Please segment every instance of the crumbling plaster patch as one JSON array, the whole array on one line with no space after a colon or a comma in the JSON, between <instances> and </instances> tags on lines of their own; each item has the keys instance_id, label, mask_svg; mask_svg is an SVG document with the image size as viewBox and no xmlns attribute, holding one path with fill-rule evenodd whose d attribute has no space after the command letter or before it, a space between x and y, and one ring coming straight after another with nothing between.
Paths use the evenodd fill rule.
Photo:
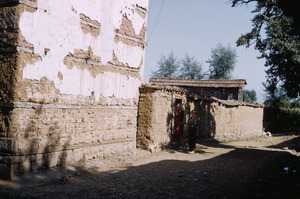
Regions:
<instances>
[{"instance_id":1,"label":"crumbling plaster patch","mask_svg":"<svg viewBox=\"0 0 300 199\"><path fill-rule=\"evenodd\" d=\"M19 48L17 47L22 47L26 48L30 51L34 50L33 49L33 44L28 43L21 33L21 32L18 26L19 22L20 16L24 11L31 13L31 12L35 12L36 9L34 9L25 5L21 4L20 4L16 6L6 7L0 7L0 52L11 52L15 51Z\"/></svg>"},{"instance_id":2,"label":"crumbling plaster patch","mask_svg":"<svg viewBox=\"0 0 300 199\"><path fill-rule=\"evenodd\" d=\"M99 71L97 72L97 68L94 66L100 66L102 65L100 57L94 55L91 48L90 46L87 51L84 51L80 49L76 49L75 48L74 53L69 53L64 59L64 64L70 69L72 69L73 65L76 65L80 67L80 69L87 69L92 72L91 73L92 77L94 77L94 79ZM78 64L78 63L82 63L83 64Z\"/></svg>"},{"instance_id":3,"label":"crumbling plaster patch","mask_svg":"<svg viewBox=\"0 0 300 199\"><path fill-rule=\"evenodd\" d=\"M113 62L108 62L108 65L103 65L101 62L101 58L94 55L91 48L90 48L86 51L84 51L80 49L75 49L73 53L70 52L63 60L65 65L71 70L75 67L82 70L87 69L89 70L93 78L95 78L99 73L110 72L116 72L118 69L118 73L123 75L130 76L137 78L141 80L141 76L138 74L139 70L135 68L131 68L128 64L124 65L123 63L120 63L113 53ZM142 59L139 68L141 68L143 63Z\"/></svg>"},{"instance_id":4,"label":"crumbling plaster patch","mask_svg":"<svg viewBox=\"0 0 300 199\"><path fill-rule=\"evenodd\" d=\"M87 95L93 92L95 96L96 100L102 100L102 97L113 97L126 99L129 98L133 98L137 99L138 88L141 81L141 77L137 73L137 71L119 70L117 74L112 67L103 66L99 57L95 57L89 47L89 51L75 50L74 54L70 53L64 58L64 63L68 68L70 70L74 71L78 70L76 74L75 72L69 80L68 74L64 76L69 81L73 81L75 75L80 74L80 83L74 81L72 85L80 89L80 94L84 94L86 92ZM87 79L93 79L93 82L88 82ZM89 88L94 88L92 90Z\"/></svg>"},{"instance_id":5,"label":"crumbling plaster patch","mask_svg":"<svg viewBox=\"0 0 300 199\"><path fill-rule=\"evenodd\" d=\"M97 1L91 1L86 4L82 4L82 1L56 0L49 1L43 0L38 0L38 8L34 13L26 12L22 13L20 21L20 29L26 40L34 46L34 52L41 55L41 60L25 66L23 72L23 78L40 80L43 76L54 82L55 87L61 92L67 94L90 96L93 91L96 97L105 96L106 91L97 91L97 86L102 83L100 76L104 77L112 72L105 72L101 75L97 75L93 74L93 70L87 68L81 69L77 67L70 68L66 67L64 60L66 56L75 49L80 49L83 51L88 51L89 47L93 49L95 57L101 58L102 64L105 65L112 63L114 50L120 62L128 64L132 68L139 68L143 59L144 50L138 47L131 47L121 42L115 43L114 38L114 30L120 26L122 17L121 11L132 17L135 32L139 31L140 24L144 24L145 20L136 12L135 16L141 19L141 22L135 22L133 14L127 14L133 10L126 7L126 4L122 1L115 2ZM97 38L90 34L82 32L82 28L80 25L80 16L79 12L101 24L101 30ZM135 73L129 70L128 74L117 74L123 79L132 79L128 84L131 87L138 87L141 83L141 75L138 70L139 77L128 77ZM112 93L113 96L130 97L136 96L136 94L125 95L122 93ZM138 1L132 1L132 5L134 8ZM116 82L110 81L113 86L116 86ZM58 76L59 71L64 78ZM135 59L140 56L142 59ZM84 84L79 84L84 80Z\"/></svg>"},{"instance_id":6,"label":"crumbling plaster patch","mask_svg":"<svg viewBox=\"0 0 300 199\"><path fill-rule=\"evenodd\" d=\"M132 65L127 63L134 63L133 67L134 66L138 66L136 55L140 55L141 59L143 59L143 54L145 45L144 43L146 30L145 26L145 22L140 26L137 28L140 28L138 32L137 32L135 27L134 29L134 21L143 21L139 14L135 15L141 18L138 20L134 20L134 17L128 17L134 15L126 12L122 17L121 23L119 27L115 29L116 34L114 39L116 47L115 48L113 56L113 60L119 59L118 60L118 64L123 65ZM135 13L134 10L133 13ZM125 51L123 50L126 49Z\"/></svg>"},{"instance_id":7,"label":"crumbling plaster patch","mask_svg":"<svg viewBox=\"0 0 300 199\"><path fill-rule=\"evenodd\" d=\"M126 35L126 36L138 39L140 39L142 42L145 38L145 32L144 23L139 26L139 31L137 32L135 27L134 29L134 21L131 21L134 19L128 19L130 18L126 15L128 14L123 14L122 19L120 26L120 28L115 30L116 32L122 35ZM141 21L144 22L141 19L137 21Z\"/></svg>"},{"instance_id":8,"label":"crumbling plaster patch","mask_svg":"<svg viewBox=\"0 0 300 199\"><path fill-rule=\"evenodd\" d=\"M95 37L97 37L100 33L100 29L101 25L98 21L94 20L92 20L87 16L81 13L80 14L80 24L83 32L85 33L89 33Z\"/></svg>"},{"instance_id":9,"label":"crumbling plaster patch","mask_svg":"<svg viewBox=\"0 0 300 199\"><path fill-rule=\"evenodd\" d=\"M137 12L143 19L146 18L147 15L145 10L141 8L137 7L135 8L135 12Z\"/></svg>"}]
</instances>

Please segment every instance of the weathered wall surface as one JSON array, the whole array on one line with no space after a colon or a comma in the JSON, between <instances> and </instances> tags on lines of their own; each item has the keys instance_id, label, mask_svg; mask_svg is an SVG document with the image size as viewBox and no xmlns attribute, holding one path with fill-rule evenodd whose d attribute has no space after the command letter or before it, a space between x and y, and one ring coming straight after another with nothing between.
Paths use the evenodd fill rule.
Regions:
<instances>
[{"instance_id":1,"label":"weathered wall surface","mask_svg":"<svg viewBox=\"0 0 300 199\"><path fill-rule=\"evenodd\" d=\"M246 103L235 101L229 101L219 100L215 98L208 100L190 100L190 110L197 110L200 121L200 137L210 137L219 140L227 140L247 138L261 136L263 131L263 105L259 104L254 104Z\"/></svg>"},{"instance_id":2,"label":"weathered wall surface","mask_svg":"<svg viewBox=\"0 0 300 199\"><path fill-rule=\"evenodd\" d=\"M149 85L143 85L140 89L140 94L138 118L137 147L153 151L158 151L170 143L174 122L174 104L177 99L181 99L184 105L185 123L188 119L192 110L196 110L199 119L200 135L201 138L211 138L222 141L227 140L241 139L261 136L263 132L263 105L256 103L245 103L235 100L220 100L216 98L208 98L198 99L193 96L187 96L187 90L173 87Z\"/></svg>"},{"instance_id":3,"label":"weathered wall surface","mask_svg":"<svg viewBox=\"0 0 300 199\"><path fill-rule=\"evenodd\" d=\"M50 105L37 106L29 102L25 108L23 103L14 108L10 113L10 138L0 139L0 144L1 150L7 154L2 156L1 163L10 163L11 168L3 165L7 170L7 174L10 172L18 172L11 175L16 174L55 166L68 163L83 162L90 159L101 158L110 154L134 149L136 146L135 142L136 128L136 117L137 111L135 108L129 109L121 109L118 107L87 107L83 106L73 107L62 107Z\"/></svg>"},{"instance_id":4,"label":"weathered wall surface","mask_svg":"<svg viewBox=\"0 0 300 199\"><path fill-rule=\"evenodd\" d=\"M138 115L138 122L137 143L137 147L145 149L152 151L158 151L169 144L170 142L172 132L174 123L173 118L174 113L173 112L175 107L174 104L176 98L184 100L185 96L183 92L179 89L169 89L162 87L153 86L149 86L145 85L140 88L139 110Z\"/></svg>"},{"instance_id":5,"label":"weathered wall surface","mask_svg":"<svg viewBox=\"0 0 300 199\"><path fill-rule=\"evenodd\" d=\"M135 143L139 89L142 82L144 58L144 47L148 1L140 0L117 0L113 1L99 0L89 0L85 1L77 0L26 0L18 1L0 0L0 99L0 147L1 155L0 162L1 166L10 172L21 171L21 165L26 164L35 165L36 158L26 159L26 157L43 156L59 153L63 151L64 157L51 159L51 167L61 163L59 159L70 160L75 158L77 161L109 154L114 151L131 150L135 148ZM50 162L42 158L44 163L37 167L30 166L31 171L44 166ZM12 161L15 157L21 157L16 161Z\"/></svg>"},{"instance_id":6,"label":"weathered wall surface","mask_svg":"<svg viewBox=\"0 0 300 199\"><path fill-rule=\"evenodd\" d=\"M31 44L32 48L26 50L34 54L39 58L33 63L24 63L22 70L22 78L25 84L18 96L21 101L28 101L29 98L39 101L46 99L48 100L48 96L45 97L32 86L30 80L37 80L46 79L53 83L53 89L57 89L62 95L70 95L94 98L96 102L102 101L107 98L126 99L135 99L135 104L138 97L138 88L141 83L144 51L144 46L146 19L146 1L122 1L120 0L111 2L90 0L83 2L79 0L74 1L66 0L62 1L55 0L51 1L43 0L39 0L33 5L38 8L32 12L24 11L20 14L19 25L20 33L27 43ZM70 98L68 96L63 101L68 104Z\"/></svg>"},{"instance_id":7,"label":"weathered wall surface","mask_svg":"<svg viewBox=\"0 0 300 199\"><path fill-rule=\"evenodd\" d=\"M215 136L216 139L226 139L231 140L229 139L249 138L254 137L261 136L263 132L263 107L244 106L226 107L226 105L212 104L214 108L216 125Z\"/></svg>"}]
</instances>

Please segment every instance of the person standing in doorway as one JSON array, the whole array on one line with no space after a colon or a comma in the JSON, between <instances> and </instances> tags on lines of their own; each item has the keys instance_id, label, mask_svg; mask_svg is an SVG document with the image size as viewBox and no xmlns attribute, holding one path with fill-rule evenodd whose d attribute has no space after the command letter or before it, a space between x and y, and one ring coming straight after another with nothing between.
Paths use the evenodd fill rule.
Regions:
<instances>
[{"instance_id":1,"label":"person standing in doorway","mask_svg":"<svg viewBox=\"0 0 300 199\"><path fill-rule=\"evenodd\" d=\"M180 147L181 143L181 138L180 140L181 134L182 118L183 113L182 109L182 105L178 104L177 103L175 113L174 130L174 134L173 138L174 140L174 144L176 148Z\"/></svg>"},{"instance_id":2,"label":"person standing in doorway","mask_svg":"<svg viewBox=\"0 0 300 199\"><path fill-rule=\"evenodd\" d=\"M189 117L187 127L187 134L189 145L189 147L190 153L194 153L195 148L196 144L196 139L199 134L199 121L197 117L196 116L196 112L194 109L191 114L191 117Z\"/></svg>"}]
</instances>

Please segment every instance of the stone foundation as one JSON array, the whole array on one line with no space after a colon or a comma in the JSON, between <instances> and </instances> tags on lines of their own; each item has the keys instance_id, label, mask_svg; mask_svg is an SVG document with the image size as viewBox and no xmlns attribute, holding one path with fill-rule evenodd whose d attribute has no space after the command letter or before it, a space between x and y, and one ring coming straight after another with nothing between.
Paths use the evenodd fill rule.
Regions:
<instances>
[{"instance_id":1,"label":"stone foundation","mask_svg":"<svg viewBox=\"0 0 300 199\"><path fill-rule=\"evenodd\" d=\"M127 151L133 151L136 146L136 127L137 109L134 107L123 107L113 106L109 107L101 106L93 106L88 107L84 106L70 106L42 105L39 107L32 103L24 103L9 107L2 107L2 116L9 111L9 116L2 117L3 127L5 123L9 124L9 134L5 137L0 138L0 143L1 157L0 164L2 168L7 168L9 172L14 175L21 173L48 168L60 165L84 162L87 160L108 156L113 153L117 153Z\"/></svg>"}]
</instances>

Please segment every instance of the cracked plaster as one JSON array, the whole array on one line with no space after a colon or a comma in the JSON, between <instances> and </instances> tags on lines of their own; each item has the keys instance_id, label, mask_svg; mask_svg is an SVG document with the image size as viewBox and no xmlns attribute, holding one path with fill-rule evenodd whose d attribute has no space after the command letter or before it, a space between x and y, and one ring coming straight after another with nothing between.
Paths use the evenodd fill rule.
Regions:
<instances>
[{"instance_id":1,"label":"cracked plaster","mask_svg":"<svg viewBox=\"0 0 300 199\"><path fill-rule=\"evenodd\" d=\"M115 2L99 1L92 0L84 4L78 0L73 1L67 0L53 0L49 1L43 0L37 1L37 10L33 12L24 11L21 15L19 24L21 33L24 37L26 41L34 46L34 53L40 55L41 59L33 63L28 63L23 70L23 78L35 80L38 80L44 77L54 82L55 87L62 93L76 95L90 96L93 91L97 101L101 96L123 98L137 98L139 86L142 82L143 69L141 63L143 63L144 49L138 46L129 45L123 42L117 42L114 40L115 34L114 30L120 28L124 13L131 22L135 35L139 35L144 29L147 20L142 16L140 12L135 12L135 9L147 8L147 4L142 1L134 0L129 4L120 0ZM126 66L138 69L139 78L129 72L128 74L118 73L118 70L112 71L105 71L96 75L89 68L71 67L65 66L64 59L68 54L76 49L80 49L84 52L91 48L93 51L93 55L101 60L101 65L108 66L113 62L115 55L119 62ZM84 33L80 24L80 13L101 24L100 34L96 37L88 32ZM140 7L136 7L138 3Z\"/></svg>"}]
</instances>

